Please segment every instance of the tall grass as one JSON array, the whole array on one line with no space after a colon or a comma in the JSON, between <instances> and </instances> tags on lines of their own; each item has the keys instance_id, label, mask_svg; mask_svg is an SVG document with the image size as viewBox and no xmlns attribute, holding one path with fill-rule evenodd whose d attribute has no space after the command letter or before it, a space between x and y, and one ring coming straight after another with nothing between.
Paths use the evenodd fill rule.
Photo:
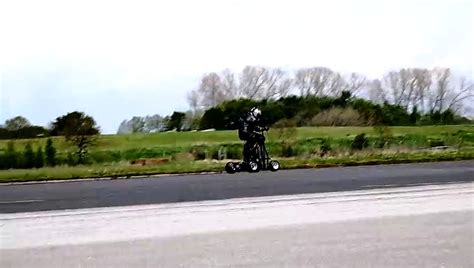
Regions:
<instances>
[{"instance_id":1,"label":"tall grass","mask_svg":"<svg viewBox=\"0 0 474 268\"><path fill-rule=\"evenodd\" d=\"M368 149L380 149L383 142L383 149L398 148L418 149L430 147L436 145L444 145L453 147L460 146L474 146L474 125L464 125L460 126L435 126L413 127L388 127L389 134L382 143L379 130L369 127L304 127L296 129L290 142L287 137L282 137L278 130L271 130L268 137L267 147L272 156L288 157L297 156L309 157L320 154L323 141L331 150L333 155L339 153L349 151L356 135L365 133L368 140ZM240 159L242 152L242 143L238 138L236 131L218 131L214 132L178 132L141 134L121 135L103 135L98 138L95 145L90 148L90 163L105 163L125 161L141 158L147 158L170 157L177 153L186 152L192 153L196 159L217 159L220 151L225 151L225 157L232 159ZM62 137L53 137L54 145L57 149L59 158L66 159L69 153L74 152L74 148L67 144ZM15 140L16 149L23 148L26 143L31 143L34 147L46 145L46 139L32 139L30 140ZM0 139L0 154L6 147L7 141Z\"/></svg>"}]
</instances>

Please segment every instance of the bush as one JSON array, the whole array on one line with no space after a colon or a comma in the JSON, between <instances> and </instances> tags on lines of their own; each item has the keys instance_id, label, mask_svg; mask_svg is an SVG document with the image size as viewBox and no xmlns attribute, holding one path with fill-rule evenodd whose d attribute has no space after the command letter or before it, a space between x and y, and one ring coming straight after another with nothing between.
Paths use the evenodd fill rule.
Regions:
<instances>
[{"instance_id":1,"label":"bush","mask_svg":"<svg viewBox=\"0 0 474 268\"><path fill-rule=\"evenodd\" d=\"M67 155L67 157L65 163L69 166L76 166L78 165L78 161L76 157L73 153L69 152Z\"/></svg>"},{"instance_id":2,"label":"bush","mask_svg":"<svg viewBox=\"0 0 474 268\"><path fill-rule=\"evenodd\" d=\"M298 151L293 144L289 143L284 143L282 146L282 151L281 156L286 157L293 157L298 155Z\"/></svg>"},{"instance_id":3,"label":"bush","mask_svg":"<svg viewBox=\"0 0 474 268\"><path fill-rule=\"evenodd\" d=\"M28 143L25 145L25 149L23 153L23 162L20 166L23 168L29 169L34 167L35 163L35 155L33 151L32 147L30 143Z\"/></svg>"},{"instance_id":4,"label":"bush","mask_svg":"<svg viewBox=\"0 0 474 268\"><path fill-rule=\"evenodd\" d=\"M40 148L39 146L35 155L34 163L34 167L36 168L40 168L44 166L44 156L43 151L41 145Z\"/></svg>"},{"instance_id":5,"label":"bush","mask_svg":"<svg viewBox=\"0 0 474 268\"><path fill-rule=\"evenodd\" d=\"M436 139L432 139L434 140L429 140L429 146L432 147L445 146L445 142L442 140Z\"/></svg>"},{"instance_id":6,"label":"bush","mask_svg":"<svg viewBox=\"0 0 474 268\"><path fill-rule=\"evenodd\" d=\"M203 146L196 146L191 149L191 152L196 160L205 160L208 151L207 147Z\"/></svg>"},{"instance_id":7,"label":"bush","mask_svg":"<svg viewBox=\"0 0 474 268\"><path fill-rule=\"evenodd\" d=\"M375 142L375 146L380 149L386 148L388 144L392 141L393 137L393 136L389 127L384 126L375 126L374 129L375 134L376 132L377 138Z\"/></svg>"},{"instance_id":8,"label":"bush","mask_svg":"<svg viewBox=\"0 0 474 268\"><path fill-rule=\"evenodd\" d=\"M239 144L237 145L230 145L226 147L227 151L227 158L230 159L242 159L243 157L243 145Z\"/></svg>"},{"instance_id":9,"label":"bush","mask_svg":"<svg viewBox=\"0 0 474 268\"><path fill-rule=\"evenodd\" d=\"M5 155L6 154L0 153L0 170L6 169L8 168L7 165L7 161L8 161Z\"/></svg>"},{"instance_id":10,"label":"bush","mask_svg":"<svg viewBox=\"0 0 474 268\"><path fill-rule=\"evenodd\" d=\"M331 150L332 152L332 147L331 147L329 139L323 139L322 141L321 139L320 151L320 155L321 157L327 155Z\"/></svg>"},{"instance_id":11,"label":"bush","mask_svg":"<svg viewBox=\"0 0 474 268\"><path fill-rule=\"evenodd\" d=\"M14 143L15 142L12 141L8 142L6 151L4 156L5 160L5 167L6 169L10 169L17 168L19 163L19 155L16 153Z\"/></svg>"},{"instance_id":12,"label":"bush","mask_svg":"<svg viewBox=\"0 0 474 268\"><path fill-rule=\"evenodd\" d=\"M53 142L51 138L48 138L45 149L46 159L46 165L55 167L54 166L57 164L56 157L56 150L54 147Z\"/></svg>"},{"instance_id":13,"label":"bush","mask_svg":"<svg viewBox=\"0 0 474 268\"><path fill-rule=\"evenodd\" d=\"M368 138L367 140L366 135L365 133L361 133L356 136L352 142L351 147L354 150L361 150L367 147L368 143Z\"/></svg>"},{"instance_id":14,"label":"bush","mask_svg":"<svg viewBox=\"0 0 474 268\"><path fill-rule=\"evenodd\" d=\"M322 111L312 118L311 123L312 126L364 126L368 124L362 115L356 110L352 108L344 108L336 107L325 111Z\"/></svg>"}]
</instances>

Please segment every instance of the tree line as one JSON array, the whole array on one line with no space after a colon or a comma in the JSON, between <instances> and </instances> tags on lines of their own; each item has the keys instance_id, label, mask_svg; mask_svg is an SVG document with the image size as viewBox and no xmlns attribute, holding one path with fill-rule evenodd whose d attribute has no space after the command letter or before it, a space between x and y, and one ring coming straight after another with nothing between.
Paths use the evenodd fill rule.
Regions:
<instances>
[{"instance_id":1,"label":"tree line","mask_svg":"<svg viewBox=\"0 0 474 268\"><path fill-rule=\"evenodd\" d=\"M461 116L474 96L473 82L465 77L454 75L449 68L424 69L420 68L406 68L389 72L378 79L369 80L366 76L355 72L343 74L325 67L304 68L291 72L278 68L268 68L260 66L247 66L239 73L234 73L228 69L222 71L203 74L197 88L188 92L187 99L191 110L184 112L175 112L170 116L155 115L142 117L136 116L121 123L117 133L122 134L141 132L148 133L175 130L182 131L211 128L222 129L232 129L237 118L250 105L257 105L263 108L269 123L275 123L284 119L298 126L307 126L372 125L376 124L401 125L457 124L471 122L466 118Z\"/></svg>"},{"instance_id":2,"label":"tree line","mask_svg":"<svg viewBox=\"0 0 474 268\"><path fill-rule=\"evenodd\" d=\"M36 168L40 168L46 166L54 167L57 163L56 149L53 145L53 141L49 138L46 143L44 150L41 146L38 146L35 151L30 143L27 143L22 153L16 150L14 142L10 141L7 145L7 147L4 153L0 153L0 169L6 169L21 168L25 169Z\"/></svg>"},{"instance_id":3,"label":"tree line","mask_svg":"<svg viewBox=\"0 0 474 268\"><path fill-rule=\"evenodd\" d=\"M326 67L319 67L303 68L293 72L285 71L279 68L269 68L258 66L247 66L239 73L234 73L227 69L219 73L214 72L203 74L198 87L187 94L188 102L192 110L205 110L215 107L224 102L236 99L249 99L258 101L266 99L275 100L293 95L304 97L336 97L341 95L343 91L350 92L352 96L357 96L381 104L386 103L402 107L409 112L415 109L422 114L435 113L442 113L448 109L457 114L461 114L468 103L473 100L474 94L473 81L463 76L454 75L449 68L436 68L432 69L418 68L405 68L387 73L380 78L371 80L361 74L354 72L347 74L343 74Z\"/></svg>"},{"instance_id":4,"label":"tree line","mask_svg":"<svg viewBox=\"0 0 474 268\"><path fill-rule=\"evenodd\" d=\"M6 136L0 136L3 139L15 139L20 138L19 133L27 133L21 137L27 139L48 136L62 136L75 148L75 152L69 155L66 162L70 165L83 164L87 163L88 150L95 140L97 135L100 134L100 130L93 118L82 112L75 111L59 117L54 120L48 129L36 126L32 126L26 118L20 116L7 120L4 125L0 129L4 129L0 133L6 133ZM23 168L42 167L43 152L40 146L34 154L31 144L27 144L24 149L24 154L17 153L14 147L14 142L10 141L5 149L0 148L0 157L1 163L0 168ZM48 139L46 147L46 164L54 166L57 161L49 156L55 155L56 150L51 139ZM42 128L39 135L30 129Z\"/></svg>"},{"instance_id":5,"label":"tree line","mask_svg":"<svg viewBox=\"0 0 474 268\"><path fill-rule=\"evenodd\" d=\"M157 114L149 116L135 116L128 120L123 120L120 125L117 131L117 134L144 133L148 133L170 131L174 130L181 131L187 131L199 128L200 117L201 117L200 113L193 113L192 111L182 112L175 111L170 115L166 116L162 116Z\"/></svg>"},{"instance_id":6,"label":"tree line","mask_svg":"<svg viewBox=\"0 0 474 268\"><path fill-rule=\"evenodd\" d=\"M263 100L259 101L247 99L242 99L227 101L207 110L200 121L200 129L207 129L212 128L220 130L229 129L236 129L239 117L252 106L257 106L261 108L264 119L267 125L272 125L276 127L317 126L372 126L376 125L395 126L431 125L436 124L458 124L473 123L467 118L457 115L449 109L442 112L437 111L432 113L422 114L415 107L410 113L404 106L386 103L380 104L365 99L354 97L347 91L343 91L339 97L296 96L290 96L276 100Z\"/></svg>"}]
</instances>

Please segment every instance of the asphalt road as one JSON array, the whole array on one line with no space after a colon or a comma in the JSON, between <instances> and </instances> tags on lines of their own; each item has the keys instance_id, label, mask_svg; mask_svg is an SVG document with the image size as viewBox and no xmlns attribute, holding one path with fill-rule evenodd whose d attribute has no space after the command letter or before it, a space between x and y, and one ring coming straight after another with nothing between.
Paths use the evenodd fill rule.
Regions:
<instances>
[{"instance_id":1,"label":"asphalt road","mask_svg":"<svg viewBox=\"0 0 474 268\"><path fill-rule=\"evenodd\" d=\"M0 267L474 267L474 182L327 193L247 198L167 204L20 213L0 214Z\"/></svg>"},{"instance_id":2,"label":"asphalt road","mask_svg":"<svg viewBox=\"0 0 474 268\"><path fill-rule=\"evenodd\" d=\"M318 193L407 186L427 184L443 184L457 182L474 182L474 161L449 162L372 166L297 170L287 170L274 173L266 172L255 174L244 173L231 175L225 174L211 175L168 176L137 179L86 181L36 184L10 185L0 185L0 213L8 213L101 207L106 207L183 202L206 200L217 200L234 198L311 193Z\"/></svg>"},{"instance_id":3,"label":"asphalt road","mask_svg":"<svg viewBox=\"0 0 474 268\"><path fill-rule=\"evenodd\" d=\"M431 267L474 267L472 231L472 213L464 212L452 212L408 217L399 217L335 223L326 223L310 225L225 233L203 234L162 239L156 238L152 239L70 246L3 251L2 267L182 267Z\"/></svg>"}]
</instances>

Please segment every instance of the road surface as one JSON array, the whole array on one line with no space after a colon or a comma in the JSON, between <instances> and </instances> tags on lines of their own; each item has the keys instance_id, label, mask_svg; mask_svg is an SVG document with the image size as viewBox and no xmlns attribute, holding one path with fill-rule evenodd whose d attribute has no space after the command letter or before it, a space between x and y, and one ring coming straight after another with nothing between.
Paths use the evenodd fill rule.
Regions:
<instances>
[{"instance_id":1,"label":"road surface","mask_svg":"<svg viewBox=\"0 0 474 268\"><path fill-rule=\"evenodd\" d=\"M0 213L7 213L70 209L169 203L249 197L345 191L430 184L443 184L457 182L474 182L474 161L460 161L454 162L390 165L298 170L288 170L275 173L267 172L256 174L245 173L230 175L226 174L212 175L169 176L138 179L69 182L23 185L0 185Z\"/></svg>"},{"instance_id":2,"label":"road surface","mask_svg":"<svg viewBox=\"0 0 474 268\"><path fill-rule=\"evenodd\" d=\"M225 175L164 176L156 178L0 185L0 267L435 267L474 267L474 161L336 168L313 170L295 170L272 173Z\"/></svg>"},{"instance_id":3,"label":"road surface","mask_svg":"<svg viewBox=\"0 0 474 268\"><path fill-rule=\"evenodd\" d=\"M328 193L275 196L164 204L19 213L0 214L0 267L7 267L470 267L474 266L473 214L474 182L449 184L417 186Z\"/></svg>"}]
</instances>

